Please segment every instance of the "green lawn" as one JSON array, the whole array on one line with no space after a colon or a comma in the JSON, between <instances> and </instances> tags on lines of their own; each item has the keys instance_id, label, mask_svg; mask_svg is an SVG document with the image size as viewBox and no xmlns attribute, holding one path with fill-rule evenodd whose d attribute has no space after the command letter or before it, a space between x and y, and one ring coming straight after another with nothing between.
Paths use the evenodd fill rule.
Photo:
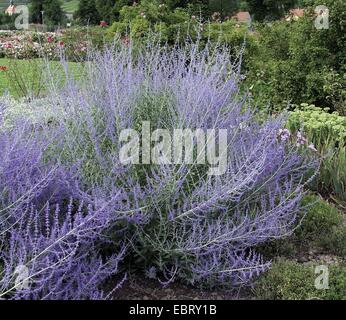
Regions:
<instances>
[{"instance_id":1,"label":"green lawn","mask_svg":"<svg viewBox=\"0 0 346 320\"><path fill-rule=\"evenodd\" d=\"M23 96L29 92L26 91L34 91L40 90L40 92L44 91L45 83L43 75L43 60L39 59L23 60L0 58L0 66L6 66L8 70L6 71L0 71L0 97L5 91L9 91L11 95L18 97ZM62 66L56 61L52 61L50 67L54 76L54 80L57 82L64 79ZM83 64L73 62L69 62L69 68L75 77L79 78L83 71Z\"/></svg>"},{"instance_id":2,"label":"green lawn","mask_svg":"<svg viewBox=\"0 0 346 320\"><path fill-rule=\"evenodd\" d=\"M79 1L80 0L65 0L63 1L62 2L62 6L63 10L67 13L73 13L78 9ZM0 10L3 10L8 7L10 1L8 0L0 0ZM16 0L15 3L16 5L20 5L27 4L31 1L28 0Z\"/></svg>"},{"instance_id":3,"label":"green lawn","mask_svg":"<svg viewBox=\"0 0 346 320\"><path fill-rule=\"evenodd\" d=\"M67 13L73 13L78 10L79 0L70 0L68 1L64 1L64 2L62 6L63 10Z\"/></svg>"},{"instance_id":4,"label":"green lawn","mask_svg":"<svg viewBox=\"0 0 346 320\"><path fill-rule=\"evenodd\" d=\"M9 90L9 85L8 81L7 72L3 71L0 70L0 96L5 90ZM5 66L9 68L9 64L10 64L8 59L0 59L0 66Z\"/></svg>"}]
</instances>

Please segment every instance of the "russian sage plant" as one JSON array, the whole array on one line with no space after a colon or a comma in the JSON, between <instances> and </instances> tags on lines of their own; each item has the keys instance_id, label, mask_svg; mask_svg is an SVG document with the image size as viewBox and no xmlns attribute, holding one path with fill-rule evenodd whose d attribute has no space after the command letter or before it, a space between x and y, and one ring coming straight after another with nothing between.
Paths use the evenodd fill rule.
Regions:
<instances>
[{"instance_id":1,"label":"russian sage plant","mask_svg":"<svg viewBox=\"0 0 346 320\"><path fill-rule=\"evenodd\" d=\"M0 299L98 299L107 297L113 290L104 293L103 287L104 281L119 271L118 265L127 250L125 241L116 242L109 235L108 231L113 235L126 229L124 214L116 214L109 208L125 211L122 203L123 197L120 191L107 199L86 193L80 188L78 174L72 165L68 168L59 163L58 156L50 158L53 143L60 139L64 129L58 126L52 127L48 124L27 120L9 113L6 100L2 99L0 107L0 232ZM117 289L122 283L124 278L120 278L120 282L114 285L112 289ZM106 251L107 246L112 246L112 253ZM116 228L117 222L121 222L122 226Z\"/></svg>"},{"instance_id":2,"label":"russian sage plant","mask_svg":"<svg viewBox=\"0 0 346 320\"><path fill-rule=\"evenodd\" d=\"M305 183L309 176L314 175L317 164L310 151L294 144L287 138L279 135L286 120L284 115L272 117L261 123L256 122L255 110L250 100L239 92L239 84L241 80L240 61L231 61L228 49L223 47L206 47L201 49L198 43L171 48L154 44L148 44L134 54L131 44L118 45L100 52L89 52L89 61L85 65L85 77L82 82L67 78L65 86L62 90L52 87L51 108L58 106L62 113L55 121L66 131L56 144L53 154L59 154L59 161L66 166L78 163L80 182L85 193L107 198L122 190L124 211L119 210L133 223L132 232L122 234L132 246L131 257L151 277L156 277L165 285L176 279L197 285L229 287L247 282L271 265L256 253L256 245L290 235L297 225ZM216 143L212 149L216 155L226 154L225 168L220 175L209 175L211 166L218 164L208 162L208 154L196 156L204 156L205 164L198 163L196 159L191 163L148 163L124 164L118 159L123 145L120 138L123 129L141 130L143 123L149 121L151 125L151 133L157 129L165 129L172 132L176 129L199 130L206 132L211 129L226 130L227 146L221 150L221 144ZM140 133L141 146L145 137ZM192 145L197 145L196 139L192 139Z\"/></svg>"}]
</instances>

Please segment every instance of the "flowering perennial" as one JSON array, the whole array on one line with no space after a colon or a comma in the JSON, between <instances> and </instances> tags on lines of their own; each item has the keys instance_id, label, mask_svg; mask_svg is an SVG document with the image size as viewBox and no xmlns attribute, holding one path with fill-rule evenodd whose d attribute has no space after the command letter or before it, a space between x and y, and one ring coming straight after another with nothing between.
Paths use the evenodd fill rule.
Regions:
<instances>
[{"instance_id":1,"label":"flowering perennial","mask_svg":"<svg viewBox=\"0 0 346 320\"><path fill-rule=\"evenodd\" d=\"M165 285L177 280L200 286L217 287L229 287L250 282L271 264L255 251L258 245L290 235L297 225L302 209L300 203L307 177L314 174L317 164L310 149L299 147L291 141L289 132L282 129L286 120L285 115L270 118L263 123L257 123L250 99L241 95L239 89L241 59L232 61L227 47L212 48L208 44L203 50L198 43L171 48L149 43L136 52L130 43L126 45L120 43L101 52L90 52L83 79L77 81L68 75L68 63L62 62L67 72L64 87L52 86L46 99L46 111L53 115L48 122L30 122L25 126L17 124L1 131L0 146L5 152L0 155L1 230L2 251L0 261L3 268L0 284L1 297L44 299L82 299L110 297L112 292L103 293L103 283L116 273L118 278L112 286L116 290L124 280L124 274L120 264L125 255L145 274ZM149 163L134 165L124 165L119 161L120 135L123 129L139 129L142 121L150 121L153 129L204 129L227 129L227 156L226 169L222 175L208 176L208 167L197 162L165 165ZM16 283L13 278L18 265L25 267L28 275ZM2 106L2 114L6 115L6 107ZM141 143L149 143L141 136Z\"/></svg>"}]
</instances>

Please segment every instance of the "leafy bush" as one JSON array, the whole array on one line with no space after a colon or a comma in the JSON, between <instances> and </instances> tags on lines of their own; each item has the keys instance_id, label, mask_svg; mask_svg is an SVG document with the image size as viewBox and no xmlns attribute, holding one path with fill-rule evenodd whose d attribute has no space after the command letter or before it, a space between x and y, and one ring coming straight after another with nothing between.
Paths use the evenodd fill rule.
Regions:
<instances>
[{"instance_id":1,"label":"leafy bush","mask_svg":"<svg viewBox=\"0 0 346 320\"><path fill-rule=\"evenodd\" d=\"M345 112L345 80L343 76L345 69L345 56L340 52L345 52L345 18L346 6L345 1L341 0L336 1L332 0L317 0L308 2L305 16L295 21L276 21L270 24L256 25L256 33L258 37L258 50L250 59L247 78L248 86L252 88L252 92L261 108L269 105L271 111L275 112L285 109L292 104L298 104L303 101L312 104L328 107L333 111ZM318 5L328 6L330 15L329 20L330 24L329 28L324 30L316 29L314 24L315 18L314 8Z\"/></svg>"},{"instance_id":2,"label":"leafy bush","mask_svg":"<svg viewBox=\"0 0 346 320\"><path fill-rule=\"evenodd\" d=\"M156 1L142 1L134 6L124 6L120 11L119 21L114 22L112 26L107 30L109 34L119 33L123 36L129 34L135 39L141 39L145 36L150 37L149 29L161 35L162 42L167 42L173 45L179 38L183 43L187 36L195 40L199 37L204 42L213 41L216 43L224 43L232 47L234 52L238 49L243 47L245 38L247 38L247 51L252 52L255 46L255 42L252 34L247 34L248 29L246 25L242 25L233 20L229 19L223 22L214 22L204 21L199 14L195 15L192 7L186 9L178 8L173 9L170 5L163 4Z\"/></svg>"},{"instance_id":3,"label":"leafy bush","mask_svg":"<svg viewBox=\"0 0 346 320\"><path fill-rule=\"evenodd\" d=\"M312 196L306 196L303 200L303 206L311 205L308 212L305 217L301 225L301 227L296 230L295 235L300 243L304 243L304 240L311 243L313 241L317 243L317 245L324 242L334 234L336 228L341 226L343 222L343 218L341 212L339 211L333 206L324 201L317 196L310 195Z\"/></svg>"},{"instance_id":4,"label":"leafy bush","mask_svg":"<svg viewBox=\"0 0 346 320\"><path fill-rule=\"evenodd\" d=\"M345 289L346 285L346 267L342 265L338 266L329 266L329 289L315 289L315 280L318 274L315 274L315 270L313 265L303 265L292 261L284 260L279 260L275 262L270 270L260 278L256 284L254 292L259 299L280 300L308 300L315 299L338 300L342 300L346 299Z\"/></svg>"},{"instance_id":5,"label":"leafy bush","mask_svg":"<svg viewBox=\"0 0 346 320\"><path fill-rule=\"evenodd\" d=\"M346 244L346 226L341 212L333 206L315 196L309 196L304 198L303 205L313 204L306 215L302 223L301 227L295 231L296 243L304 244L310 247L320 248L325 252L341 256L345 256Z\"/></svg>"},{"instance_id":6,"label":"leafy bush","mask_svg":"<svg viewBox=\"0 0 346 320\"><path fill-rule=\"evenodd\" d=\"M2 10L1 9L0 16L0 28L3 30L15 30L15 20L18 16L18 14L15 14L11 16L9 16Z\"/></svg>"},{"instance_id":7,"label":"leafy bush","mask_svg":"<svg viewBox=\"0 0 346 320\"><path fill-rule=\"evenodd\" d=\"M342 116L335 112L328 114L329 108L323 108L325 109L303 103L292 112L290 112L289 123L289 127L293 130L298 130L302 127L304 128L304 132L308 135L317 146L329 145L333 143L336 145L342 145L346 137L346 117Z\"/></svg>"}]
</instances>

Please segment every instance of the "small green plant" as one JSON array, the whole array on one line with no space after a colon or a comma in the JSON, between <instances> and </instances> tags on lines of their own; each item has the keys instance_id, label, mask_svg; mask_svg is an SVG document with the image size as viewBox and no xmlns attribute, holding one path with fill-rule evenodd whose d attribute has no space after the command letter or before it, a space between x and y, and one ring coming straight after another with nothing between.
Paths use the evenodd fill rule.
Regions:
<instances>
[{"instance_id":1,"label":"small green plant","mask_svg":"<svg viewBox=\"0 0 346 320\"><path fill-rule=\"evenodd\" d=\"M26 97L37 97L41 95L43 90L45 81L44 78L44 65L42 59L28 59L23 63L17 59L7 59L8 66L8 70L6 74L8 86L9 91L15 96Z\"/></svg>"},{"instance_id":2,"label":"small green plant","mask_svg":"<svg viewBox=\"0 0 346 320\"><path fill-rule=\"evenodd\" d=\"M346 117L340 115L336 112L328 113L329 108L319 108L313 105L303 104L294 111L290 112L288 126L292 131L296 131L303 127L305 133L310 141L313 142L322 158L322 161L319 178L313 188L330 195L336 201L346 202Z\"/></svg>"},{"instance_id":3,"label":"small green plant","mask_svg":"<svg viewBox=\"0 0 346 320\"><path fill-rule=\"evenodd\" d=\"M344 257L346 253L346 227L343 222L342 213L334 206L330 204L316 195L308 195L303 198L302 205L308 208L304 218L293 234L289 238L271 243L263 246L262 250L271 257L276 256L283 256L292 258L299 256L306 256L309 250L313 249L319 251L331 253L339 256ZM300 218L303 218L302 212Z\"/></svg>"},{"instance_id":4,"label":"small green plant","mask_svg":"<svg viewBox=\"0 0 346 320\"><path fill-rule=\"evenodd\" d=\"M340 116L338 112L328 113L330 108L321 108L305 103L300 104L294 111L290 112L289 123L289 127L294 130L299 130L303 126L305 132L313 141L318 146L327 144L336 143L342 144L345 140L346 136L346 116Z\"/></svg>"},{"instance_id":5,"label":"small green plant","mask_svg":"<svg viewBox=\"0 0 346 320\"><path fill-rule=\"evenodd\" d=\"M346 244L346 227L343 222L342 213L334 206L323 200L317 196L312 195L304 197L303 205L313 204L306 215L301 227L295 231L296 242L303 243L308 243L308 245L321 249L327 252L343 256L345 254Z\"/></svg>"},{"instance_id":6,"label":"small green plant","mask_svg":"<svg viewBox=\"0 0 346 320\"><path fill-rule=\"evenodd\" d=\"M306 264L300 264L296 262L282 259L279 259L273 264L271 269L261 277L260 277L255 286L254 291L256 297L260 299L277 300L309 300L314 299L337 300L341 300L346 299L346 266L341 265L329 266L329 289L316 289L315 284L315 279L320 274L315 274L315 267L318 265Z\"/></svg>"}]
</instances>

